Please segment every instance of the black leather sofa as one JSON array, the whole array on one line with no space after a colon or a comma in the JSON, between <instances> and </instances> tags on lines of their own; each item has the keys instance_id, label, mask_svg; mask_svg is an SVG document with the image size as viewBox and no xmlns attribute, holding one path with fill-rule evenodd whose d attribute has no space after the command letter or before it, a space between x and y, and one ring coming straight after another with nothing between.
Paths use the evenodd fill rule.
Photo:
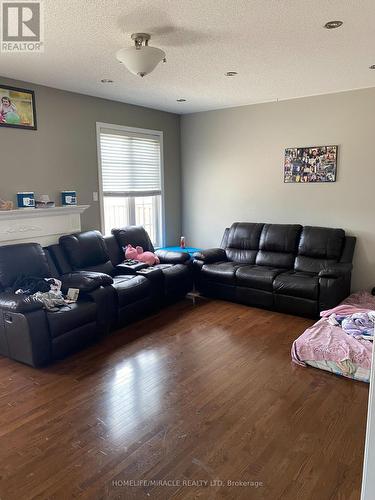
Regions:
<instances>
[{"instance_id":1,"label":"black leather sofa","mask_svg":"<svg viewBox=\"0 0 375 500\"><path fill-rule=\"evenodd\" d=\"M113 329L143 318L163 305L182 298L193 286L192 267L189 263L189 256L182 252L158 252L161 264L151 268L145 264L125 265L122 247L127 243L138 244L150 250L152 245L145 230L140 227L130 227L115 231L115 235L104 238L98 230L63 236L58 244L43 248L35 243L0 246L0 354L33 366L40 366L67 355ZM46 311L40 302L28 295L17 295L9 290L20 276L53 277L61 280L64 293L69 288L79 288L80 294L77 303L62 308L55 312Z\"/></svg>"},{"instance_id":2,"label":"black leather sofa","mask_svg":"<svg viewBox=\"0 0 375 500\"><path fill-rule=\"evenodd\" d=\"M237 222L225 230L220 248L208 249L195 254L193 263L196 285L202 295L223 299L308 317L317 317L320 311L333 307L350 294L350 287L353 255L356 241L355 237L345 235L344 230L309 226L254 223L241 223Z\"/></svg>"},{"instance_id":3,"label":"black leather sofa","mask_svg":"<svg viewBox=\"0 0 375 500\"><path fill-rule=\"evenodd\" d=\"M62 357L97 337L101 332L105 332L109 323L107 294L102 295L103 290L111 284L112 280L109 276L90 273L68 273L61 276L54 265L48 252L44 251L40 245L35 243L0 246L0 354L34 366L39 366L47 363L53 359ZM62 280L64 292L70 287L80 288L79 300L75 303L61 308L56 312L49 312L43 309L41 302L28 295L17 295L8 291L20 276L35 276L49 278L54 277ZM100 306L105 312L101 322L98 312Z\"/></svg>"}]
</instances>

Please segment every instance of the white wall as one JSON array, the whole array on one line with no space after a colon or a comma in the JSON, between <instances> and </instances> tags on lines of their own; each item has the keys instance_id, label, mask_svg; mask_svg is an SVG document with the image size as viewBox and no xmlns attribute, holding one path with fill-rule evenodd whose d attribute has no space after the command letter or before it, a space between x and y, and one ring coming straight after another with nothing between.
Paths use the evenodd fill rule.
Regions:
<instances>
[{"instance_id":1,"label":"white wall","mask_svg":"<svg viewBox=\"0 0 375 500\"><path fill-rule=\"evenodd\" d=\"M295 223L333 227L341 227L358 238L354 264L353 289L369 288L375 285L375 215L373 207L375 184L375 88L357 91L198 113L183 116L181 120L183 199L183 232L189 245L200 247L218 246L225 227L236 221ZM320 184L283 184L283 156L285 147L339 144L338 174L336 183Z\"/></svg>"}]
</instances>

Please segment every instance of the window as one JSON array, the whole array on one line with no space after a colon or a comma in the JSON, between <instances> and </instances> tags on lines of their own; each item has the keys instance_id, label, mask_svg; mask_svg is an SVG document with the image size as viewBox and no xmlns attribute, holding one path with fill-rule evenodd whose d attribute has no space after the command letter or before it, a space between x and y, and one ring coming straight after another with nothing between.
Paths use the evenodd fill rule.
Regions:
<instances>
[{"instance_id":1,"label":"window","mask_svg":"<svg viewBox=\"0 0 375 500\"><path fill-rule=\"evenodd\" d=\"M155 246L162 246L162 229L162 132L144 130L97 123L99 166L101 212L103 230L105 234L110 234L112 228L130 225L143 225Z\"/></svg>"}]
</instances>

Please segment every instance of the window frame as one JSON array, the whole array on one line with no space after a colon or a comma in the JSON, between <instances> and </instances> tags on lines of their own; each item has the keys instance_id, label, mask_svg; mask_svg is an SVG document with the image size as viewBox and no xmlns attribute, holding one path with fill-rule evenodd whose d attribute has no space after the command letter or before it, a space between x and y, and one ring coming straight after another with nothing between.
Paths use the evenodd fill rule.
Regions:
<instances>
[{"instance_id":1,"label":"window frame","mask_svg":"<svg viewBox=\"0 0 375 500\"><path fill-rule=\"evenodd\" d=\"M165 223L165 194L164 171L164 150L163 131L118 125L102 122L96 122L97 157L98 169L98 185L99 189L98 194L98 198L100 214L100 228L103 235L105 230L104 217L104 196L102 178L101 148L100 139L101 128L110 129L123 132L125 136L127 132L152 135L158 137L160 145L160 166L161 194L160 198L161 210L161 219L160 224L161 226L159 246L163 247L165 243L165 236L166 232Z\"/></svg>"}]
</instances>

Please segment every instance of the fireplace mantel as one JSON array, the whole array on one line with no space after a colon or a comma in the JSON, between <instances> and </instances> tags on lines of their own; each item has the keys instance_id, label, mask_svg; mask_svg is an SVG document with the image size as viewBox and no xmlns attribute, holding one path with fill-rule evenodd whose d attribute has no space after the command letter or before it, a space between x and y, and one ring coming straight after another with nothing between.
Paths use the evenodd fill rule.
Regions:
<instances>
[{"instance_id":1,"label":"fireplace mantel","mask_svg":"<svg viewBox=\"0 0 375 500\"><path fill-rule=\"evenodd\" d=\"M0 245L30 242L37 242L44 246L56 243L61 235L79 231L81 230L81 215L85 210L89 208L89 205L76 205L78 206L56 207L52 208L24 209L5 211L0 211Z\"/></svg>"}]
</instances>

